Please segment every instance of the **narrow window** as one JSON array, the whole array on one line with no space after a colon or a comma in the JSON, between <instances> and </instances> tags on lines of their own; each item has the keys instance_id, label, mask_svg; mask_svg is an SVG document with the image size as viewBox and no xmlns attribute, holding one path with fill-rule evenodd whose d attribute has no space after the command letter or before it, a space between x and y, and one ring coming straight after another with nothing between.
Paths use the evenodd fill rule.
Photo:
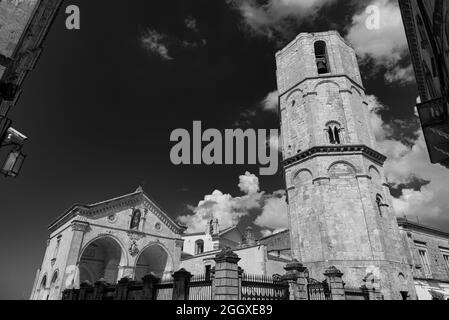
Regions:
<instances>
[{"instance_id":1,"label":"narrow window","mask_svg":"<svg viewBox=\"0 0 449 320\"><path fill-rule=\"evenodd\" d=\"M382 197L378 194L376 197L376 203L379 215L382 217L383 216L382 209L383 201Z\"/></svg>"},{"instance_id":2,"label":"narrow window","mask_svg":"<svg viewBox=\"0 0 449 320\"><path fill-rule=\"evenodd\" d=\"M448 271L449 271L449 249L444 248L440 248L440 251L442 255L444 263Z\"/></svg>"},{"instance_id":3,"label":"narrow window","mask_svg":"<svg viewBox=\"0 0 449 320\"><path fill-rule=\"evenodd\" d=\"M330 71L327 53L326 43L323 41L316 41L314 45L316 62L318 71L318 74L325 74L330 73Z\"/></svg>"},{"instance_id":4,"label":"narrow window","mask_svg":"<svg viewBox=\"0 0 449 320\"><path fill-rule=\"evenodd\" d=\"M206 281L209 281L211 277L211 265L206 265L205 268L205 275Z\"/></svg>"},{"instance_id":5,"label":"narrow window","mask_svg":"<svg viewBox=\"0 0 449 320\"><path fill-rule=\"evenodd\" d=\"M333 121L327 124L326 127L325 131L326 131L328 138L328 142L331 144L341 144L342 142L341 135L340 137L341 128L339 124L337 122Z\"/></svg>"},{"instance_id":6,"label":"narrow window","mask_svg":"<svg viewBox=\"0 0 449 320\"><path fill-rule=\"evenodd\" d=\"M448 270L449 268L449 254L445 254L444 256L443 254L443 259Z\"/></svg>"},{"instance_id":7,"label":"narrow window","mask_svg":"<svg viewBox=\"0 0 449 320\"><path fill-rule=\"evenodd\" d=\"M334 139L336 144L341 144L340 139L339 132L339 130L336 125L334 128Z\"/></svg>"},{"instance_id":8,"label":"narrow window","mask_svg":"<svg viewBox=\"0 0 449 320\"><path fill-rule=\"evenodd\" d=\"M195 254L200 254L204 253L204 241L202 240L197 240L195 243Z\"/></svg>"},{"instance_id":9,"label":"narrow window","mask_svg":"<svg viewBox=\"0 0 449 320\"><path fill-rule=\"evenodd\" d=\"M329 141L331 144L335 144L334 134L332 129L330 126L328 129Z\"/></svg>"},{"instance_id":10,"label":"narrow window","mask_svg":"<svg viewBox=\"0 0 449 320\"><path fill-rule=\"evenodd\" d=\"M61 240L61 236L58 236L56 245L53 255L53 259L56 259L59 251Z\"/></svg>"},{"instance_id":11,"label":"narrow window","mask_svg":"<svg viewBox=\"0 0 449 320\"><path fill-rule=\"evenodd\" d=\"M427 277L429 277L432 275L427 253L427 249L423 248L419 248L421 249L418 249L418 252L421 264L423 268L424 275Z\"/></svg>"}]
</instances>

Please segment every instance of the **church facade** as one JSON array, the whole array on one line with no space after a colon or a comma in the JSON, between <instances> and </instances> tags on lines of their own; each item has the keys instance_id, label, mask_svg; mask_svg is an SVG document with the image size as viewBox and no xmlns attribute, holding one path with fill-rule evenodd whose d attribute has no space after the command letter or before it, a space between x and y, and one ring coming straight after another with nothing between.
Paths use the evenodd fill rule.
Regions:
<instances>
[{"instance_id":1,"label":"church facade","mask_svg":"<svg viewBox=\"0 0 449 320\"><path fill-rule=\"evenodd\" d=\"M64 289L79 288L80 284L87 281L92 284L101 279L109 283L115 283L122 278L126 277L139 280L151 272L160 278L168 277L180 267L182 244L182 235L185 229L172 220L140 187L136 192L92 205L75 205L49 226L50 235L42 265L37 274L33 288L31 299L38 300L59 300Z\"/></svg>"}]
</instances>

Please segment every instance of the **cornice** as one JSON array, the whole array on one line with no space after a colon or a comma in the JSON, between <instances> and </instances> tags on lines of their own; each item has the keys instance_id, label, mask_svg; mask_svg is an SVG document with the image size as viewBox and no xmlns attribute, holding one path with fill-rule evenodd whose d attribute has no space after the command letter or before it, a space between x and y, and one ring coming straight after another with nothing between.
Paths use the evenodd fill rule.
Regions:
<instances>
[{"instance_id":1,"label":"cornice","mask_svg":"<svg viewBox=\"0 0 449 320\"><path fill-rule=\"evenodd\" d=\"M385 156L378 152L365 145L341 145L337 146L318 146L307 150L287 159L285 159L282 163L285 169L291 166L317 156L339 155L352 154L361 154L369 158L374 161L379 165L383 165L387 158Z\"/></svg>"},{"instance_id":2,"label":"cornice","mask_svg":"<svg viewBox=\"0 0 449 320\"><path fill-rule=\"evenodd\" d=\"M174 221L143 191L133 193L92 205L74 205L61 216L49 225L49 230L52 231L74 217L79 216L90 218L100 215L106 215L109 213L113 213L125 210L143 204L146 209L150 211L176 234L181 234L187 229L183 226L179 225Z\"/></svg>"}]
</instances>

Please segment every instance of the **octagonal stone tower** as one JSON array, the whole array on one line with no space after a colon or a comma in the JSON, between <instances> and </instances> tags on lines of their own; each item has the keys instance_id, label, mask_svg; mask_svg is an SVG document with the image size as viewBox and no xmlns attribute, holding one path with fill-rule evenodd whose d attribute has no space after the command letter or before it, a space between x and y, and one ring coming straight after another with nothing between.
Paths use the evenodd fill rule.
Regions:
<instances>
[{"instance_id":1,"label":"octagonal stone tower","mask_svg":"<svg viewBox=\"0 0 449 320\"><path fill-rule=\"evenodd\" d=\"M276 55L278 86L280 101L282 140L284 158L283 162L288 194L292 255L309 268L310 276L320 280L327 267L334 265L343 272L346 287L359 288L364 285L379 285L385 299L415 298L415 291L410 266L406 264L404 247L401 240L388 186L383 172L384 156L376 150L376 142L369 118L369 101L365 94L355 52L336 31L318 33L302 33Z\"/></svg>"}]
</instances>

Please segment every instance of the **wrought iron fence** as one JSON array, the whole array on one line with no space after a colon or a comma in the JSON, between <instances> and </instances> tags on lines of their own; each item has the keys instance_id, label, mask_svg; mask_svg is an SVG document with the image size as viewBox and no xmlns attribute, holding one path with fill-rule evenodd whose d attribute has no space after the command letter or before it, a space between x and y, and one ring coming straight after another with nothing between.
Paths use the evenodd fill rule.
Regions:
<instances>
[{"instance_id":1,"label":"wrought iron fence","mask_svg":"<svg viewBox=\"0 0 449 320\"><path fill-rule=\"evenodd\" d=\"M155 300L172 300L173 298L173 290L174 284L173 279L169 278L165 279L158 283L154 285L155 292L154 299Z\"/></svg>"},{"instance_id":2,"label":"wrought iron fence","mask_svg":"<svg viewBox=\"0 0 449 320\"><path fill-rule=\"evenodd\" d=\"M260 275L242 274L241 293L241 300L289 300L289 286L287 282L281 281L279 277L274 276L274 277Z\"/></svg>"},{"instance_id":3,"label":"wrought iron fence","mask_svg":"<svg viewBox=\"0 0 449 320\"><path fill-rule=\"evenodd\" d=\"M206 273L202 275L197 275L192 277L189 284L189 295L188 300L212 300L212 281Z\"/></svg>"},{"instance_id":4,"label":"wrought iron fence","mask_svg":"<svg viewBox=\"0 0 449 320\"><path fill-rule=\"evenodd\" d=\"M327 281L320 282L312 278L309 278L307 287L308 297L309 300L332 300L331 292L328 285Z\"/></svg>"}]
</instances>

